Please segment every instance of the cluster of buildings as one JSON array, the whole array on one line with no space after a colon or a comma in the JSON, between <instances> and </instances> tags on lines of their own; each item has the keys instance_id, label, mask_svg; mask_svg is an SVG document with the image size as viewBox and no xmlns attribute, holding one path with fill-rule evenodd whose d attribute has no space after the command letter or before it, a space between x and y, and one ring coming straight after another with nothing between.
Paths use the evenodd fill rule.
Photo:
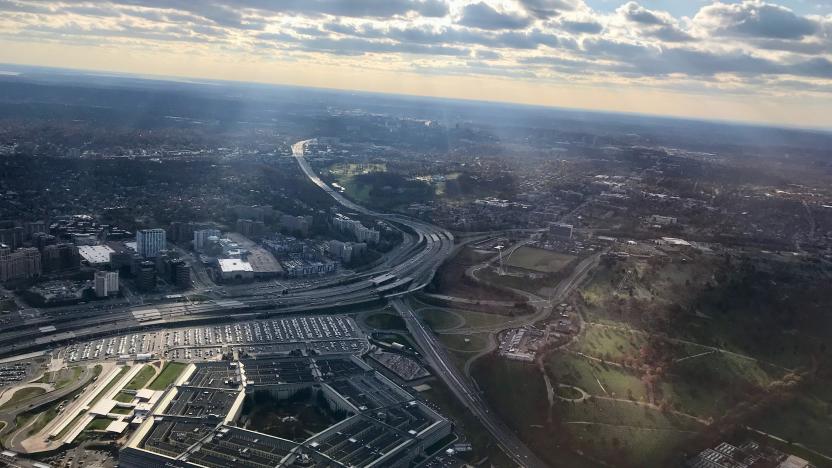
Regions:
<instances>
[{"instance_id":1,"label":"cluster of buildings","mask_svg":"<svg viewBox=\"0 0 832 468\"><path fill-rule=\"evenodd\" d=\"M687 468L814 468L810 462L794 455L787 454L754 441L748 441L741 445L737 446L727 442L723 442L713 448L709 448L688 460L686 464Z\"/></svg>"},{"instance_id":2,"label":"cluster of buildings","mask_svg":"<svg viewBox=\"0 0 832 468\"><path fill-rule=\"evenodd\" d=\"M4 282L19 279L26 279L40 276L42 271L41 258L41 253L35 248L21 248L15 251L5 244L0 244L0 282Z\"/></svg>"},{"instance_id":3,"label":"cluster of buildings","mask_svg":"<svg viewBox=\"0 0 832 468\"><path fill-rule=\"evenodd\" d=\"M119 454L119 465L127 468L172 466L191 467L245 466L255 468L299 466L316 467L409 467L417 460L429 457L428 449L451 434L453 424L355 356L335 355L314 358L279 356L230 362L212 362L191 364L148 413ZM242 427L244 400L256 392L267 392L279 402L309 394L310 400L326 406L339 415L328 427L301 440L290 440Z\"/></svg>"},{"instance_id":4,"label":"cluster of buildings","mask_svg":"<svg viewBox=\"0 0 832 468\"><path fill-rule=\"evenodd\" d=\"M375 229L365 227L360 221L351 219L349 217L339 214L337 214L332 220L332 224L335 230L343 233L347 233L353 236L359 243L375 244L380 241L380 232Z\"/></svg>"}]
</instances>

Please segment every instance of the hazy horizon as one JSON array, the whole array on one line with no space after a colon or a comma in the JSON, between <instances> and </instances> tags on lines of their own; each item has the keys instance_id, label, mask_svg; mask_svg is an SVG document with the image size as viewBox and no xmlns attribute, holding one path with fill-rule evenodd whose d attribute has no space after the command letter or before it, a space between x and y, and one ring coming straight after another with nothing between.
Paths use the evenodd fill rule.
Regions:
<instances>
[{"instance_id":1,"label":"hazy horizon","mask_svg":"<svg viewBox=\"0 0 832 468\"><path fill-rule=\"evenodd\" d=\"M796 0L718 2L562 0L403 0L321 1L264 3L252 0L216 0L194 3L154 0L39 2L16 0L1 3L0 61L15 64L174 77L291 85L409 95L506 102L568 108L811 128L832 128L832 42L832 6Z\"/></svg>"}]
</instances>

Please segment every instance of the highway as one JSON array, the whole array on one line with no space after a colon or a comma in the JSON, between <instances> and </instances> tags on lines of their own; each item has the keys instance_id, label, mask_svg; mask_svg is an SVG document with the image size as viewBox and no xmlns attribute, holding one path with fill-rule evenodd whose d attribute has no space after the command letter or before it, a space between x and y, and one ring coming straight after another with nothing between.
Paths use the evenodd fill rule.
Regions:
<instances>
[{"instance_id":1,"label":"highway","mask_svg":"<svg viewBox=\"0 0 832 468\"><path fill-rule=\"evenodd\" d=\"M293 153L307 177L328 193L345 208L406 226L416 232L420 241L424 239L427 247L400 265L402 269L416 278L408 290L397 293L389 297L391 303L406 322L408 330L422 351L427 362L435 372L457 398L483 425L500 445L505 453L518 465L531 468L545 467L548 465L537 457L489 408L487 404L462 374L450 361L441 345L433 334L402 297L425 286L443 261L449 256L453 249L453 236L445 230L419 221L396 215L379 214L353 203L325 184L312 169L304 157L304 149L306 142L300 142L292 147Z\"/></svg>"},{"instance_id":2,"label":"highway","mask_svg":"<svg viewBox=\"0 0 832 468\"><path fill-rule=\"evenodd\" d=\"M457 398L483 425L500 445L505 453L518 465L532 468L548 466L520 441L508 427L491 411L486 403L467 381L460 371L455 368L446 355L443 348L432 333L419 318L409 305L402 298L395 298L390 301L394 307L405 320L408 330L414 338L417 344L423 351L423 356L439 377L448 387Z\"/></svg>"},{"instance_id":3,"label":"highway","mask_svg":"<svg viewBox=\"0 0 832 468\"><path fill-rule=\"evenodd\" d=\"M385 221L403 232L403 242L367 271L347 278L338 278L286 291L274 284L271 288L254 285L248 288L227 288L235 294L226 298L189 302L151 298L139 306L118 302L102 305L91 304L45 310L41 316L25 320L4 329L0 334L0 356L16 355L37 350L51 349L62 344L100 337L178 325L250 319L264 316L323 311L333 308L378 303L389 299L403 316L431 366L436 373L459 399L483 424L501 444L507 454L521 466L545 466L491 412L471 386L449 362L442 349L431 333L413 312L398 298L424 288L432 279L437 269L454 251L454 236L447 230L402 215L378 213L350 201L324 183L310 167L304 155L305 141L293 146L293 155L306 176L346 209Z\"/></svg>"}]
</instances>

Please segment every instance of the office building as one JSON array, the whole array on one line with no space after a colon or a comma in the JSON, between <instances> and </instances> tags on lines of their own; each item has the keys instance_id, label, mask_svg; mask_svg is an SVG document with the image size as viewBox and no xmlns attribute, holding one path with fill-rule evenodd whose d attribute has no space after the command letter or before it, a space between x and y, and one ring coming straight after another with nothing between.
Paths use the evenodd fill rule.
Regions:
<instances>
[{"instance_id":1,"label":"office building","mask_svg":"<svg viewBox=\"0 0 832 468\"><path fill-rule=\"evenodd\" d=\"M236 230L245 236L254 237L260 237L265 233L266 229L265 225L262 221L258 221L247 219L239 219L236 224Z\"/></svg>"},{"instance_id":2,"label":"office building","mask_svg":"<svg viewBox=\"0 0 832 468\"><path fill-rule=\"evenodd\" d=\"M217 229L202 229L200 230L195 230L193 233L193 247L196 252L204 252L206 244L209 238L212 237L221 238L221 232Z\"/></svg>"},{"instance_id":3,"label":"office building","mask_svg":"<svg viewBox=\"0 0 832 468\"><path fill-rule=\"evenodd\" d=\"M573 232L573 225L563 223L556 222L552 223L549 223L549 231L550 235L560 239L568 240L572 238Z\"/></svg>"},{"instance_id":4,"label":"office building","mask_svg":"<svg viewBox=\"0 0 832 468\"><path fill-rule=\"evenodd\" d=\"M162 229L157 228L153 229L148 229L137 231L137 253L144 258L153 258L157 256L160 251L166 249L166 232Z\"/></svg>"},{"instance_id":5,"label":"office building","mask_svg":"<svg viewBox=\"0 0 832 468\"><path fill-rule=\"evenodd\" d=\"M94 278L94 288L96 296L100 298L108 297L117 294L119 289L119 277L118 272L96 271Z\"/></svg>"},{"instance_id":6,"label":"office building","mask_svg":"<svg viewBox=\"0 0 832 468\"><path fill-rule=\"evenodd\" d=\"M80 267L81 257L78 247L70 243L57 243L59 244L47 245L42 249L42 258L43 272L49 274L77 271Z\"/></svg>"},{"instance_id":7,"label":"office building","mask_svg":"<svg viewBox=\"0 0 832 468\"><path fill-rule=\"evenodd\" d=\"M23 227L24 231L25 239L32 239L33 236L38 233L46 233L46 225L44 221L36 221L34 222L26 222Z\"/></svg>"},{"instance_id":8,"label":"office building","mask_svg":"<svg viewBox=\"0 0 832 468\"><path fill-rule=\"evenodd\" d=\"M364 242L370 244L378 243L380 239L380 235L379 231L365 227L360 221L351 219L341 215L337 215L333 220L333 225L335 229L341 232L352 234L357 242Z\"/></svg>"},{"instance_id":9,"label":"office building","mask_svg":"<svg viewBox=\"0 0 832 468\"><path fill-rule=\"evenodd\" d=\"M189 264L183 260L177 260L172 262L171 272L173 283L179 288L184 289L188 289L192 286L191 279L191 269Z\"/></svg>"},{"instance_id":10,"label":"office building","mask_svg":"<svg viewBox=\"0 0 832 468\"><path fill-rule=\"evenodd\" d=\"M13 222L5 221L0 224L0 235L0 244L6 244L11 250L15 250L23 246L24 229L18 226L14 226Z\"/></svg>"},{"instance_id":11,"label":"office building","mask_svg":"<svg viewBox=\"0 0 832 468\"><path fill-rule=\"evenodd\" d=\"M331 256L339 259L344 263L349 263L355 259L360 258L366 254L367 247L367 243L360 243L344 242L333 240L328 243L329 252Z\"/></svg>"},{"instance_id":12,"label":"office building","mask_svg":"<svg viewBox=\"0 0 832 468\"><path fill-rule=\"evenodd\" d=\"M41 254L36 248L22 248L12 252L11 248L4 244L0 244L0 281L4 282L6 281L36 277L41 274Z\"/></svg>"},{"instance_id":13,"label":"office building","mask_svg":"<svg viewBox=\"0 0 832 468\"><path fill-rule=\"evenodd\" d=\"M139 290L144 291L151 291L155 289L157 280L156 271L154 263L149 261L144 261L139 264L138 270L136 276L136 283Z\"/></svg>"},{"instance_id":14,"label":"office building","mask_svg":"<svg viewBox=\"0 0 832 468\"><path fill-rule=\"evenodd\" d=\"M648 222L662 226L667 226L677 224L677 218L673 217L666 216L660 215L654 215L649 216Z\"/></svg>"}]
</instances>

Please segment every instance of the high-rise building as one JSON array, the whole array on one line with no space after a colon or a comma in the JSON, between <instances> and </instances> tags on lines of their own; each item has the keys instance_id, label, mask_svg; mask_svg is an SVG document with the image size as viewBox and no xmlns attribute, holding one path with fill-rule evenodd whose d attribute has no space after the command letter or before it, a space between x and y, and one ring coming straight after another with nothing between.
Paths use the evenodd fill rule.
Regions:
<instances>
[{"instance_id":1,"label":"high-rise building","mask_svg":"<svg viewBox=\"0 0 832 468\"><path fill-rule=\"evenodd\" d=\"M193 236L193 247L196 252L200 252L204 251L206 242L209 237L221 237L221 232L217 229L202 229L194 231Z\"/></svg>"},{"instance_id":2,"label":"high-rise building","mask_svg":"<svg viewBox=\"0 0 832 468\"><path fill-rule=\"evenodd\" d=\"M42 260L44 273L54 273L74 271L80 268L81 257L77 246L69 243L58 243L60 244L47 245L42 248Z\"/></svg>"},{"instance_id":3,"label":"high-rise building","mask_svg":"<svg viewBox=\"0 0 832 468\"><path fill-rule=\"evenodd\" d=\"M35 233L46 233L46 225L44 221L37 221L33 222L28 222L23 225L25 237L27 239L31 239Z\"/></svg>"},{"instance_id":4,"label":"high-rise building","mask_svg":"<svg viewBox=\"0 0 832 468\"><path fill-rule=\"evenodd\" d=\"M348 263L352 260L353 252L352 245L347 242L343 242L335 240L331 240L328 244L330 254L334 257L340 259L344 263Z\"/></svg>"},{"instance_id":5,"label":"high-rise building","mask_svg":"<svg viewBox=\"0 0 832 468\"><path fill-rule=\"evenodd\" d=\"M22 248L12 252L10 247L4 244L0 244L0 281L6 281L18 279L25 279L35 277L41 275L41 254L36 248Z\"/></svg>"},{"instance_id":6,"label":"high-rise building","mask_svg":"<svg viewBox=\"0 0 832 468\"><path fill-rule=\"evenodd\" d=\"M191 272L190 265L183 260L179 260L172 262L172 278L175 284L178 288L187 289L191 288Z\"/></svg>"},{"instance_id":7,"label":"high-rise building","mask_svg":"<svg viewBox=\"0 0 832 468\"><path fill-rule=\"evenodd\" d=\"M152 229L148 229L137 231L137 253L145 258L153 258L157 256L160 251L166 249L166 233L164 229L156 228Z\"/></svg>"},{"instance_id":8,"label":"high-rise building","mask_svg":"<svg viewBox=\"0 0 832 468\"><path fill-rule=\"evenodd\" d=\"M94 278L94 287L96 296L101 298L104 297L108 297L118 292L119 288L119 277L118 272L96 271Z\"/></svg>"},{"instance_id":9,"label":"high-rise building","mask_svg":"<svg viewBox=\"0 0 832 468\"><path fill-rule=\"evenodd\" d=\"M360 221L351 219L340 215L333 218L333 225L336 230L352 234L358 242L364 242L372 244L380 242L380 235L379 231L365 227Z\"/></svg>"},{"instance_id":10,"label":"high-rise building","mask_svg":"<svg viewBox=\"0 0 832 468\"><path fill-rule=\"evenodd\" d=\"M138 269L136 281L138 289L142 291L152 291L156 286L157 277L154 262L146 261L140 264Z\"/></svg>"},{"instance_id":11,"label":"high-rise building","mask_svg":"<svg viewBox=\"0 0 832 468\"><path fill-rule=\"evenodd\" d=\"M265 231L265 224L261 221L252 220L248 219L239 219L236 224L236 230L240 233L246 236L257 237L262 236Z\"/></svg>"},{"instance_id":12,"label":"high-rise building","mask_svg":"<svg viewBox=\"0 0 832 468\"><path fill-rule=\"evenodd\" d=\"M32 234L32 245L42 251L47 245L53 245L57 243L57 239L55 236L42 232L37 232Z\"/></svg>"},{"instance_id":13,"label":"high-rise building","mask_svg":"<svg viewBox=\"0 0 832 468\"><path fill-rule=\"evenodd\" d=\"M8 245L12 251L23 246L24 229L18 226L10 225L8 221L1 224L6 227L0 228L0 243Z\"/></svg>"}]
</instances>

